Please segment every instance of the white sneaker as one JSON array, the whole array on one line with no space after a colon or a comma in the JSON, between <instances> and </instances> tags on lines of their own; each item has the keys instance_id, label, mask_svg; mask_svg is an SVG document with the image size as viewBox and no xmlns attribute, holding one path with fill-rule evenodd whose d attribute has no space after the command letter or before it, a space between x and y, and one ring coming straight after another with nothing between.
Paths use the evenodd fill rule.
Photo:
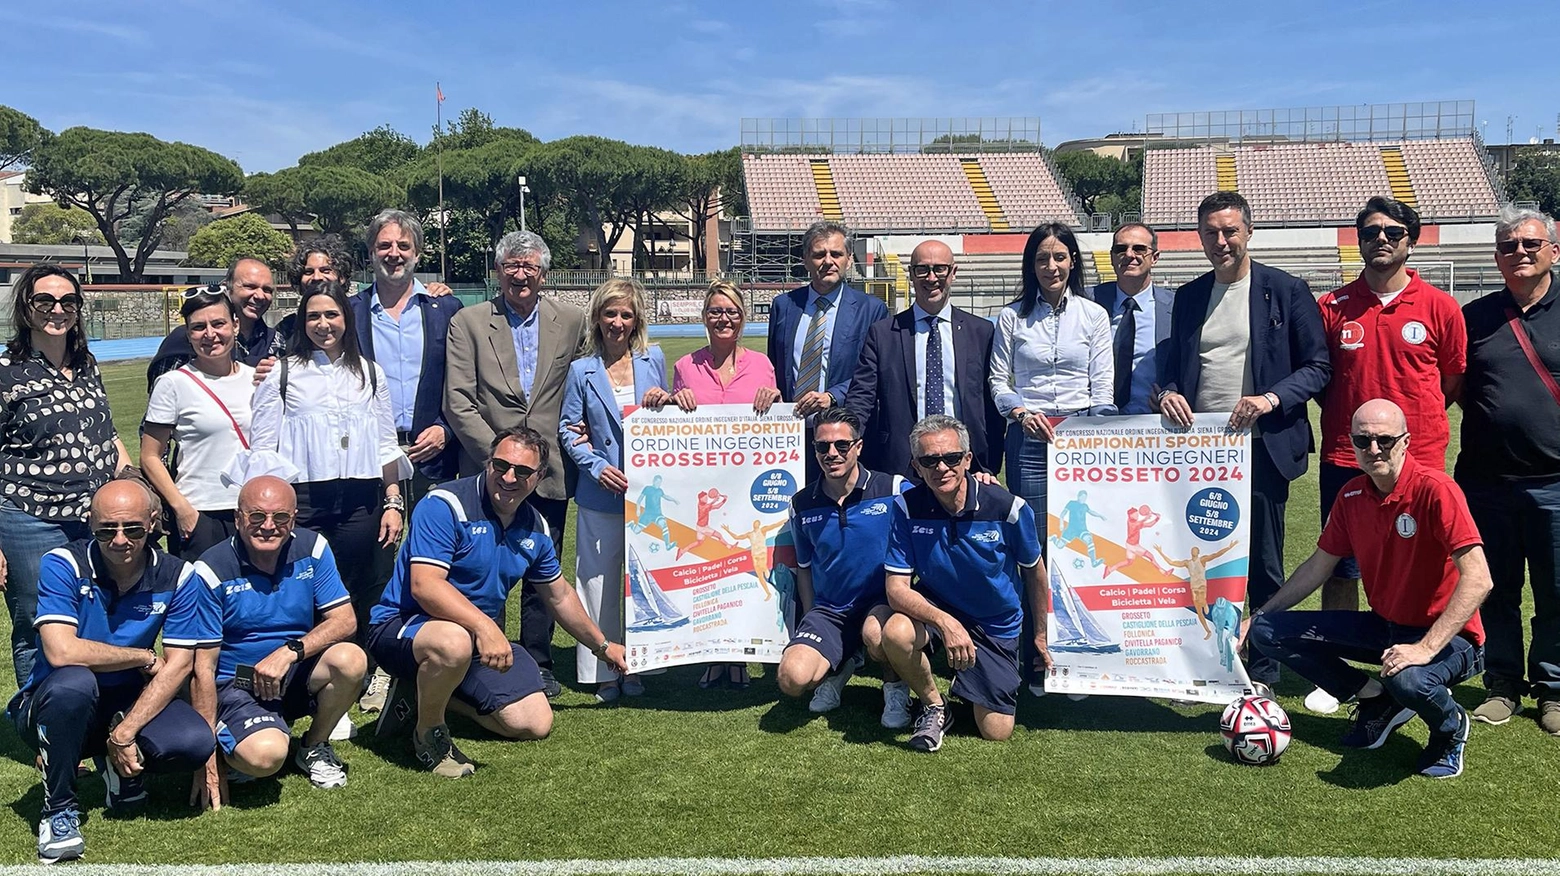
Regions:
<instances>
[{"instance_id":1,"label":"white sneaker","mask_svg":"<svg viewBox=\"0 0 1560 876\"><path fill-rule=\"evenodd\" d=\"M332 729L329 738L332 741L336 741L347 740L353 738L357 735L357 728L351 721L349 715L344 714Z\"/></svg>"},{"instance_id":2,"label":"white sneaker","mask_svg":"<svg viewBox=\"0 0 1560 876\"><path fill-rule=\"evenodd\" d=\"M1069 700L1077 702L1089 699L1091 695L1080 693L1071 693L1067 695Z\"/></svg>"},{"instance_id":3,"label":"white sneaker","mask_svg":"<svg viewBox=\"0 0 1560 876\"><path fill-rule=\"evenodd\" d=\"M381 668L377 668L369 680L366 688L358 702L359 709L366 714L374 714L380 712L385 704L391 680L388 674Z\"/></svg>"},{"instance_id":4,"label":"white sneaker","mask_svg":"<svg viewBox=\"0 0 1560 876\"><path fill-rule=\"evenodd\" d=\"M1317 687L1304 698L1303 704L1306 709L1317 714L1334 714L1340 709L1340 702L1325 690Z\"/></svg>"},{"instance_id":5,"label":"white sneaker","mask_svg":"<svg viewBox=\"0 0 1560 876\"><path fill-rule=\"evenodd\" d=\"M910 726L912 719L910 704L910 691L906 682L886 682L883 686L884 705L880 723L885 729L900 729Z\"/></svg>"},{"instance_id":6,"label":"white sneaker","mask_svg":"<svg viewBox=\"0 0 1560 876\"><path fill-rule=\"evenodd\" d=\"M840 704L843 689L856 670L865 662L859 652L843 662L842 666L834 673L826 677L815 689L808 707L810 712L821 714L837 709Z\"/></svg>"},{"instance_id":7,"label":"white sneaker","mask_svg":"<svg viewBox=\"0 0 1560 876\"><path fill-rule=\"evenodd\" d=\"M307 774L313 787L326 789L344 787L347 782L347 773L343 764L336 755L328 740L309 747L300 747L295 759L296 765Z\"/></svg>"}]
</instances>

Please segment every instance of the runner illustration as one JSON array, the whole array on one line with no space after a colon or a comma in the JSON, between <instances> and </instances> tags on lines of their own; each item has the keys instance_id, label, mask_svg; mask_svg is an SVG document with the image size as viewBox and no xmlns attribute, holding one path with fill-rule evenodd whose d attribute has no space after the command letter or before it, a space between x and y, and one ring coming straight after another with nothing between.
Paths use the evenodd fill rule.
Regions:
<instances>
[{"instance_id":1,"label":"runner illustration","mask_svg":"<svg viewBox=\"0 0 1560 876\"><path fill-rule=\"evenodd\" d=\"M720 493L715 487L698 493L695 531L696 537L691 543L679 545L676 558L680 560L684 555L702 543L708 538L713 537L728 548L737 547L709 525L711 512L724 506L729 497Z\"/></svg>"},{"instance_id":2,"label":"runner illustration","mask_svg":"<svg viewBox=\"0 0 1560 876\"><path fill-rule=\"evenodd\" d=\"M1160 522L1161 516L1147 505L1129 508L1126 514L1126 537L1123 545L1126 555L1122 560L1104 569L1103 577L1108 578L1110 574L1125 568L1135 559L1145 559L1163 574L1170 574L1169 570L1162 567L1149 550L1140 546L1140 538L1143 530L1152 528Z\"/></svg>"},{"instance_id":3,"label":"runner illustration","mask_svg":"<svg viewBox=\"0 0 1560 876\"><path fill-rule=\"evenodd\" d=\"M1211 554L1201 555L1197 546L1190 547L1190 557L1183 561L1173 560L1165 554L1157 543L1154 548L1168 565L1187 570L1189 587L1194 611L1205 633L1205 641L1213 636L1205 614L1208 610L1206 572L1207 566L1235 547L1239 542L1233 539L1229 545Z\"/></svg>"},{"instance_id":4,"label":"runner illustration","mask_svg":"<svg viewBox=\"0 0 1560 876\"><path fill-rule=\"evenodd\" d=\"M1061 536L1052 536L1051 542L1058 550L1074 539L1081 540L1087 548L1087 554L1094 567L1102 566L1105 562L1097 557L1092 533L1088 529L1088 517L1092 516L1103 521L1107 519L1101 514L1092 510L1087 503L1087 491L1079 491L1076 499L1067 503L1060 516L1062 531Z\"/></svg>"},{"instance_id":5,"label":"runner illustration","mask_svg":"<svg viewBox=\"0 0 1560 876\"><path fill-rule=\"evenodd\" d=\"M1241 609L1223 596L1217 598L1208 613L1216 632L1216 639L1221 663L1226 671L1233 671L1235 658L1235 645L1238 640L1241 621Z\"/></svg>"},{"instance_id":6,"label":"runner illustration","mask_svg":"<svg viewBox=\"0 0 1560 876\"><path fill-rule=\"evenodd\" d=\"M635 533L654 527L659 527L665 548L669 550L677 546L671 538L669 525L662 509L662 500L675 504L679 503L666 494L662 486L664 476L656 475L651 484L644 487L637 500L640 510L637 521L628 524L629 529ZM658 546L652 545L652 551Z\"/></svg>"},{"instance_id":7,"label":"runner illustration","mask_svg":"<svg viewBox=\"0 0 1560 876\"><path fill-rule=\"evenodd\" d=\"M753 564L755 576L760 584L766 601L772 599L772 586L769 576L770 568L767 536L769 532L777 531L785 525L787 521L783 520L764 528L761 520L755 519L751 530L743 533L734 532L727 526L721 526L735 542L746 540Z\"/></svg>"}]
</instances>

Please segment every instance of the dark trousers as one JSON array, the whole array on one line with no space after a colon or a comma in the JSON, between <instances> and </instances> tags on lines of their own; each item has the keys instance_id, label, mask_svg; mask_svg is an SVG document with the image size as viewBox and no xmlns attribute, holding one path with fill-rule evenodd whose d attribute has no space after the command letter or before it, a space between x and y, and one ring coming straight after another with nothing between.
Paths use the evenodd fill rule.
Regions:
<instances>
[{"instance_id":1,"label":"dark trousers","mask_svg":"<svg viewBox=\"0 0 1560 876\"><path fill-rule=\"evenodd\" d=\"M539 669L551 671L553 665L552 646L555 625L544 598L533 583L527 580L522 583L519 606L521 614L518 642L535 661ZM551 535L555 553L561 564L568 500L548 499L533 494L527 501L546 521Z\"/></svg>"},{"instance_id":2,"label":"dark trousers","mask_svg":"<svg viewBox=\"0 0 1560 876\"><path fill-rule=\"evenodd\" d=\"M1285 611L1261 616L1253 620L1249 634L1253 644L1343 702L1355 696L1372 676L1345 661L1379 665L1384 651L1393 645L1420 642L1427 628L1393 624L1371 611ZM1376 676L1395 701L1419 714L1433 733L1451 734L1459 728L1461 711L1449 688L1478 674L1483 668L1483 651L1469 640L1458 635L1427 664L1405 669L1389 677Z\"/></svg>"},{"instance_id":3,"label":"dark trousers","mask_svg":"<svg viewBox=\"0 0 1560 876\"><path fill-rule=\"evenodd\" d=\"M168 551L186 562L195 562L208 549L236 535L235 511L228 510L199 511L196 526L187 539L179 535L177 522L171 518L165 519L164 526L168 531Z\"/></svg>"},{"instance_id":4,"label":"dark trousers","mask_svg":"<svg viewBox=\"0 0 1560 876\"><path fill-rule=\"evenodd\" d=\"M29 747L43 755L45 799L42 813L45 818L66 810L79 809L74 786L77 765L84 756L104 756L110 717L131 707L144 689L139 683L100 687L96 673L81 666L66 666L53 671L31 692L22 696L13 716L20 736ZM148 772L191 771L204 765L214 750L215 740L210 726L186 701L175 699L145 726L135 738Z\"/></svg>"},{"instance_id":5,"label":"dark trousers","mask_svg":"<svg viewBox=\"0 0 1560 876\"><path fill-rule=\"evenodd\" d=\"M1251 507L1251 541L1247 591L1248 613L1262 605L1276 593L1285 581L1284 565L1285 515L1290 483L1274 466L1265 448L1254 442L1253 449ZM1253 641L1246 663L1250 679L1272 686L1277 684L1281 664Z\"/></svg>"},{"instance_id":6,"label":"dark trousers","mask_svg":"<svg viewBox=\"0 0 1560 876\"><path fill-rule=\"evenodd\" d=\"M368 615L379 600L389 577L391 552L379 547L378 537L381 514L381 481L369 479L342 479L338 480L296 484L299 525L324 535L329 543L345 587L350 595L358 625L354 641L363 644L369 630Z\"/></svg>"},{"instance_id":7,"label":"dark trousers","mask_svg":"<svg viewBox=\"0 0 1560 876\"><path fill-rule=\"evenodd\" d=\"M1510 482L1466 478L1459 480L1480 533L1494 586L1480 609L1486 633L1487 668L1485 682L1488 691L1514 697L1530 693L1541 699L1560 698L1560 582L1556 578L1560 563L1560 478L1534 482ZM1522 607L1525 571L1532 586L1534 611L1530 624L1531 640L1525 659Z\"/></svg>"}]
</instances>

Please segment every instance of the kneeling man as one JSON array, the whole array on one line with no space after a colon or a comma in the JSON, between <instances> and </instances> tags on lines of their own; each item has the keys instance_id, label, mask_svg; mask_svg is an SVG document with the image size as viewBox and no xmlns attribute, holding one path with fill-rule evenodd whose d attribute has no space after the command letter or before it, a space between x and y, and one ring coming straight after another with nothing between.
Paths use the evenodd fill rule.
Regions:
<instances>
[{"instance_id":1,"label":"kneeling man","mask_svg":"<svg viewBox=\"0 0 1560 876\"><path fill-rule=\"evenodd\" d=\"M1482 671L1484 631L1477 610L1492 585L1480 537L1460 488L1444 472L1420 466L1406 451L1410 437L1403 411L1392 402L1378 398L1363 404L1353 416L1350 439L1362 475L1346 483L1333 507L1315 552L1247 622L1252 643L1340 700L1356 700L1354 723L1342 739L1346 746L1373 749L1382 745L1394 729L1418 714L1430 728L1429 741L1418 765L1420 775L1447 779L1462 774L1469 715L1453 699L1450 688ZM1339 559L1347 557L1358 559L1370 611L1286 611L1326 583ZM1347 662L1381 664L1379 676L1368 674Z\"/></svg>"},{"instance_id":2,"label":"kneeling man","mask_svg":"<svg viewBox=\"0 0 1560 876\"><path fill-rule=\"evenodd\" d=\"M867 470L858 463L862 447L859 419L845 407L829 407L816 416L813 447L823 477L792 497L790 520L798 560L797 593L804 614L778 668L777 677L781 692L798 698L811 690L810 711L828 713L840 704L841 692L854 671L862 665L861 649L877 663L886 663L881 646L882 626L890 614L884 595L883 557L886 553L894 501L907 484L901 476ZM883 691L882 726L901 729L910 723L908 686L888 669Z\"/></svg>"},{"instance_id":3,"label":"kneeling man","mask_svg":"<svg viewBox=\"0 0 1560 876\"><path fill-rule=\"evenodd\" d=\"M882 645L889 662L923 703L909 745L925 753L938 750L952 718L937 687L926 652L934 640L940 640L956 676L950 692L973 704L978 729L983 738L1000 741L1011 737L1020 683L1019 653L1025 594L1036 619L1034 647L1047 668L1051 664L1046 639L1047 592L1040 571L1041 551L1034 511L1022 500L999 486L981 483L969 475L970 445L966 426L950 416L931 415L918 422L910 434L913 465L924 481L897 499L885 565L887 598L894 612L884 626Z\"/></svg>"},{"instance_id":4,"label":"kneeling man","mask_svg":"<svg viewBox=\"0 0 1560 876\"><path fill-rule=\"evenodd\" d=\"M617 672L627 673L623 646L609 641L587 614L572 585L561 574L545 519L526 502L547 467L549 447L542 435L526 426L499 431L490 446L490 457L481 474L440 485L418 503L385 594L372 613L369 650L395 681L377 732L390 732L412 717L409 686L416 687L414 750L420 763L435 774L453 778L472 774L476 766L453 745L444 715L448 707L470 717L487 730L509 739L537 739L549 735L553 718L538 665L521 646L510 642L500 624L508 594L524 580L538 587L557 623Z\"/></svg>"},{"instance_id":5,"label":"kneeling man","mask_svg":"<svg viewBox=\"0 0 1560 876\"><path fill-rule=\"evenodd\" d=\"M200 653L196 680L213 679L217 690L214 720L219 748L238 779L273 776L286 762L291 742L290 722L309 715L313 718L294 760L316 788L339 788L347 783L346 769L331 746L330 735L358 696L367 666L365 652L351 641L357 627L354 612L327 539L308 529L296 528L296 494L290 485L276 477L264 476L251 479L240 492L236 513L238 535L207 550L196 566L208 610L220 618L221 650Z\"/></svg>"}]
</instances>

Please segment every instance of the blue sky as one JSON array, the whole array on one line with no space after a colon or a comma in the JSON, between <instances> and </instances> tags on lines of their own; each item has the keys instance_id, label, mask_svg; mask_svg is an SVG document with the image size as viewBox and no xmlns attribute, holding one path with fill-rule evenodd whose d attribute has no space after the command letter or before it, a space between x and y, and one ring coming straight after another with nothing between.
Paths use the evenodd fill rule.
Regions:
<instances>
[{"instance_id":1,"label":"blue sky","mask_svg":"<svg viewBox=\"0 0 1560 876\"><path fill-rule=\"evenodd\" d=\"M73 0L67 3L8 0L0 9L7 55L0 101L29 113L55 131L75 125L143 131L216 149L252 172L289 166L300 156L386 123L424 143L434 121L434 82L442 82L447 117L470 105L547 140L585 132L692 153L736 145L741 118L1039 116L1046 144L1142 127L1146 113L1472 99L1491 142L1505 142L1506 116L1515 114L1514 138L1554 137L1560 102L1549 96L1550 40L1530 28L1545 17L1537 4L1523 13L1491 15L1487 3L1307 2L1281 12L1267 2L924 3L883 0L792 0L788 2L498 2L380 0L374 4L270 2L258 0ZM1525 57L1540 73L1519 75Z\"/></svg>"}]
</instances>

